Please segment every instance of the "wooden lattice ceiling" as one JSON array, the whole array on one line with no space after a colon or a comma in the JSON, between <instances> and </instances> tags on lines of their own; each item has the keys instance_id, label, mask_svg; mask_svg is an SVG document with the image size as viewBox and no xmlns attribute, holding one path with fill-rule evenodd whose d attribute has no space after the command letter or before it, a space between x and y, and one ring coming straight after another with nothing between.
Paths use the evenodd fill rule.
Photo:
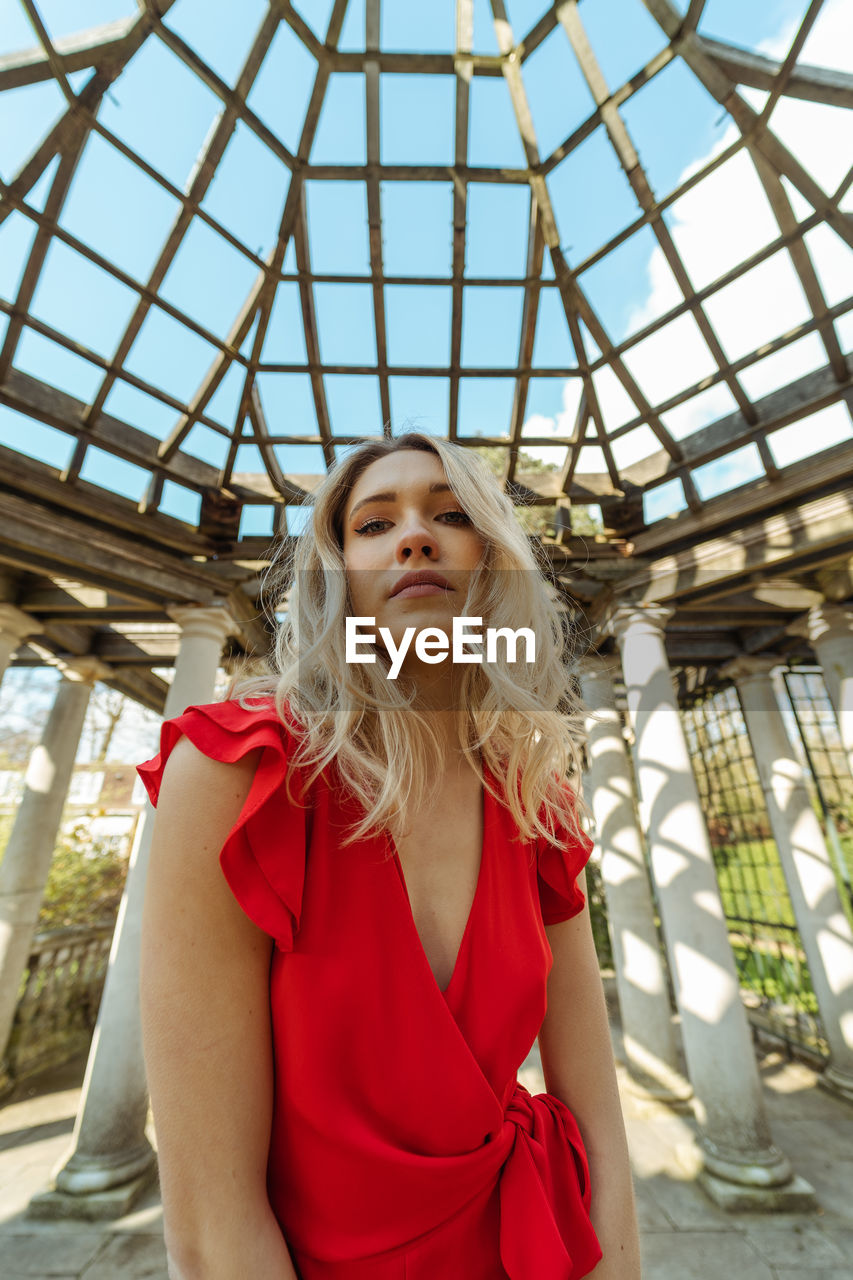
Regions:
<instances>
[{"instance_id":1,"label":"wooden lattice ceiling","mask_svg":"<svg viewBox=\"0 0 853 1280\"><path fill-rule=\"evenodd\" d=\"M31 237L14 290L1 299L0 402L11 411L0 453L0 561L7 571L5 596L38 618L42 646L54 652L95 650L129 672L125 686L156 706L163 684L145 670L169 660L168 643L139 644L139 627L163 625L169 603L227 598L244 625L243 648L263 647L266 634L258 615L258 580L272 535L296 536L298 510L320 478L293 463L301 446L320 448L324 468L365 434L398 431L393 390L405 378L429 379L446 390L446 417L436 429L465 445L497 449L505 484L519 503L550 509L542 541L568 596L593 620L616 590L677 603L672 658L711 661L741 647L778 645L800 606L765 606L750 593L756 582L776 572L841 599L848 594L853 525L850 491L853 445L848 438L785 466L773 450L777 432L851 399L850 358L844 347L853 297L829 298L809 238L819 227L849 254L853 244L850 154L843 179L827 191L773 128L779 102L793 98L844 112L853 108L853 74L804 64L798 58L825 5L807 4L787 51L778 61L702 34L703 1L642 0L661 37L655 55L618 86L607 82L588 19L599 0L566 0L546 7L529 31L512 27L513 2L490 1L496 53L474 52L474 0L456 0L454 52L404 52L383 48L381 0L363 0L360 48L339 48L349 3L334 0L321 27L316 5L269 0L233 85L207 62L172 21L183 0L145 0L134 14L102 28L53 39L36 0L20 0L37 45L0 58L0 97L48 82L59 88L67 105L49 131L0 187L0 224L26 225ZM165 48L219 105L193 170L182 187L129 142L105 110L134 59L153 46ZM71 228L63 217L83 158L94 140L113 149L173 202L174 216L143 279ZM670 210L735 157L748 157L775 222L774 234L723 273L698 285L673 232ZM674 65L691 76L737 132L669 189L649 175L630 123L633 105ZM555 186L590 139L605 142L632 194L634 213L617 232L579 257L568 248ZM238 129L288 172L271 249L261 254L211 210L210 194ZM95 350L71 321L52 324L35 302L56 245L118 284L133 303L109 351ZM453 147L446 164L390 161L383 154L385 78L453 82ZM718 298L780 257L794 274L807 304L799 322L732 359L712 317ZM449 271L392 273L384 261L388 184L435 184L451 194ZM586 284L640 233L651 236L677 288L665 310L614 339ZM200 227L252 275L224 333L172 299L167 281ZM314 271L307 190L343 181L364 193L369 261L365 270ZM499 188L528 193L524 274L472 275L472 201ZM394 362L391 295L401 288L449 292L447 360L436 364ZM547 46L582 78L590 110L547 154L539 147L530 91L537 56ZM293 123L291 146L254 105L253 89L282 30L313 67L303 119ZM183 397L138 367L138 343L151 317L165 318L211 353L207 370ZM327 358L317 297L330 285L370 292L375 359ZM512 168L475 162L470 149L472 95L485 80L504 83L524 161ZM355 163L318 163L311 155L331 81L356 80L363 94L364 148ZM510 290L522 297L513 361L476 365L465 359L466 308L489 289L499 309ZM705 374L661 398L645 391L641 354L687 320L694 326L708 364ZM749 373L810 335L821 345L818 363L756 395ZM87 369L88 395L20 358L25 337L34 334ZM298 297L305 356L280 360L269 339L277 301L287 289ZM367 379L377 390L374 420L353 425L330 402L330 388L340 379ZM507 389L508 420L475 435L466 416L466 393L499 382ZM91 459L103 455L133 466L145 481L136 501L91 480ZM557 430L536 435L535 395L546 385L573 388ZM546 314L565 329L567 362L543 364L534 351ZM264 395L275 379L298 377L310 388L310 415L283 400L272 407ZM725 388L728 410L688 432L672 429L715 388ZM704 483L709 468L746 451L754 469L729 487ZM152 422L123 420L112 408L118 387L150 406ZM61 462L26 443L35 422L69 445ZM571 512L588 507L602 513L597 537L578 538ZM239 535L247 510L271 510L270 533ZM530 449L559 450L557 468L527 470ZM236 388L228 415L215 406L225 384ZM595 181L576 197L596 207ZM199 428L217 449L198 450ZM249 445L258 465L240 470ZM670 495L670 514L660 515L662 493ZM612 412L614 386L626 410Z\"/></svg>"}]
</instances>

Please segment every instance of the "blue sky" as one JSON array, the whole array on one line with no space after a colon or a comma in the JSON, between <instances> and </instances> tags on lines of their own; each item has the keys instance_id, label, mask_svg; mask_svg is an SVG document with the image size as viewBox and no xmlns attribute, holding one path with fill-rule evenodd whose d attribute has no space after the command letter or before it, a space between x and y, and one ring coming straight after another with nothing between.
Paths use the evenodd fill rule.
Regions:
<instances>
[{"instance_id":1,"label":"blue sky","mask_svg":"<svg viewBox=\"0 0 853 1280\"><path fill-rule=\"evenodd\" d=\"M122 283L58 240L52 243L32 305L34 316L78 342L74 353L26 329L15 366L89 403L139 299L133 285L147 281L193 177L196 158L218 122L223 102L154 34L146 40L104 99L98 119L172 185L166 190L101 136L90 134L60 218L60 228L126 273ZM247 100L261 127L238 123L200 207L213 224L195 216L158 292L164 304L190 317L192 329L162 307L151 307L125 364L128 371L178 403L192 397L258 276L258 263L275 244L291 171L262 135L267 128L295 152L317 67L314 56L282 22ZM426 430L446 430L448 381L418 375L418 369L449 363L452 293L448 283L407 284L405 276L446 282L453 262L453 195L450 181L381 183L385 272L404 279L385 288L389 363L392 420L416 419ZM469 192L461 365L496 370L488 379L462 378L459 433L507 434L513 381L498 374L517 361L523 296L521 286L488 286L490 277L524 275L530 203L526 184L471 183ZM623 116L658 197L674 189L687 169L722 145L729 119L678 58L624 105ZM363 371L327 376L326 390L333 433L377 432L381 427L371 286L330 280L314 286L320 359ZM549 173L549 189L567 260L577 267L638 217L636 200L601 127ZM455 78L383 74L380 86L381 160L389 164L450 165L454 154ZM621 341L679 301L649 228L642 229L581 275L581 284L612 340ZM296 283L281 284L262 356L272 368L258 382L272 431L283 436L316 434ZM321 275L370 274L366 187L360 180L306 182L311 265ZM594 103L559 26L524 64L523 77L541 155L545 158L591 114ZM176 0L165 22L232 87L267 9L263 0ZM640 0L583 0L579 10L609 86L620 87L667 43ZM64 98L54 83L0 93L0 177L9 182L64 110ZM313 164L364 164L365 86L361 73L332 74L311 155ZM501 78L473 77L468 160L472 166L518 167L525 164L507 87ZM751 48L781 37L804 12L806 0L708 0L700 30ZM388 50L451 52L456 38L453 0L418 5L384 0L380 43ZM228 446L221 429L233 426L242 387L242 369L235 365L184 448L218 467ZM40 12L53 39L137 13L133 0L40 0ZM119 379L105 410L161 440L170 434L178 409ZM543 288L532 367L571 368L576 362L555 288ZM0 440L61 468L71 448L67 436L0 408ZM0 296L13 304L36 224L17 210L0 227ZM574 384L533 379L529 404L533 430L563 434ZM138 500L148 483L146 472L91 451L83 477ZM0 55L35 43L19 0L0 0ZM289 474L324 470L318 446L280 445L276 451ZM515 39L530 31L546 9L542 0L507 0ZM475 0L474 50L498 52L487 0ZM340 43L344 50L364 48L363 0L351 0ZM709 491L752 477L752 459L696 477ZM198 496L169 484L163 506L178 518L194 520ZM678 421L693 429L727 411L724 389ZM331 0L301 0L295 6L322 41ZM693 222L675 205L666 219L688 250ZM32 210L43 209L53 170L26 197ZM636 377L675 392L655 368L638 365ZM258 451L245 446L237 470L261 470ZM837 279L834 245L821 250L827 280ZM619 426L618 399L607 403L608 427ZM667 513L661 488L649 513ZM772 341L775 309L761 317ZM786 313L796 318L796 296L789 293ZM71 80L79 91L89 74L80 71Z\"/></svg>"}]
</instances>

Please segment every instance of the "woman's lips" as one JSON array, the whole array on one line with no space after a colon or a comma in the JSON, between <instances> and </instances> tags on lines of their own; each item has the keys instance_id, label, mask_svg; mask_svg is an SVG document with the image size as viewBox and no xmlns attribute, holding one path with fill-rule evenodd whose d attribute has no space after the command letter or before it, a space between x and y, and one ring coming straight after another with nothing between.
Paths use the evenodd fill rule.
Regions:
<instances>
[{"instance_id":1,"label":"woman's lips","mask_svg":"<svg viewBox=\"0 0 853 1280\"><path fill-rule=\"evenodd\" d=\"M446 594L449 588L440 586L433 583L417 583L406 587L402 590L396 593L391 598L397 599L438 594Z\"/></svg>"}]
</instances>

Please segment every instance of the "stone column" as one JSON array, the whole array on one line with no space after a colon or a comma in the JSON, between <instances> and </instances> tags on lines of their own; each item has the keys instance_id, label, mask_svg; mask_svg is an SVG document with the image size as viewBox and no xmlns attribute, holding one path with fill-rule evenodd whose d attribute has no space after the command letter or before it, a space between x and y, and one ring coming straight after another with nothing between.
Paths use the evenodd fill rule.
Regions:
<instances>
[{"instance_id":1,"label":"stone column","mask_svg":"<svg viewBox=\"0 0 853 1280\"><path fill-rule=\"evenodd\" d=\"M853 1102L853 932L844 911L831 859L817 818L811 804L804 775L789 738L769 672L779 663L770 658L741 657L726 665L722 673L735 680L774 835L808 965L830 1053L830 1063L821 1081Z\"/></svg>"},{"instance_id":2,"label":"stone column","mask_svg":"<svg viewBox=\"0 0 853 1280\"><path fill-rule=\"evenodd\" d=\"M664 627L672 611L655 606L622 606L608 620L620 646L629 709L635 734L638 775L651 862L678 1007L688 1073L693 1087L704 1167L699 1178L711 1198L730 1209L814 1207L813 1189L793 1177L789 1160L772 1142L759 1077L724 915L706 826L679 712L664 643Z\"/></svg>"},{"instance_id":3,"label":"stone column","mask_svg":"<svg viewBox=\"0 0 853 1280\"><path fill-rule=\"evenodd\" d=\"M837 716L841 740L848 760L851 775L853 772L853 603L840 605L824 604L812 608L808 615L808 636L818 662L822 669L829 697Z\"/></svg>"},{"instance_id":4,"label":"stone column","mask_svg":"<svg viewBox=\"0 0 853 1280\"><path fill-rule=\"evenodd\" d=\"M39 1217L109 1218L123 1215L150 1183L155 1167L155 1155L145 1133L148 1108L148 1096L142 1049L139 991L139 959L142 913L154 812L149 803L138 827L110 956L108 973L91 1048L70 1151L55 1170L51 1189L30 1202L29 1215ZM238 628L224 608L181 606L168 610L181 627L180 646L164 711L167 720L181 714L188 706L211 701L225 638Z\"/></svg>"},{"instance_id":5,"label":"stone column","mask_svg":"<svg viewBox=\"0 0 853 1280\"><path fill-rule=\"evenodd\" d=\"M588 759L587 786L602 857L602 876L605 890L627 1064L633 1079L654 1096L671 1102L686 1100L692 1092L679 1067L664 961L654 919L654 905L645 862L643 840L635 812L630 763L613 689L614 661L592 654L583 659L580 668L581 693L588 708L586 723Z\"/></svg>"},{"instance_id":6,"label":"stone column","mask_svg":"<svg viewBox=\"0 0 853 1280\"><path fill-rule=\"evenodd\" d=\"M0 603L0 680L16 651L25 639L37 629L37 623L30 615L9 603Z\"/></svg>"},{"instance_id":7,"label":"stone column","mask_svg":"<svg viewBox=\"0 0 853 1280\"><path fill-rule=\"evenodd\" d=\"M91 692L95 680L109 671L94 659L71 659L65 666L42 738L32 755L25 776L24 792L0 868L0 1048L5 1052L14 1018L21 979L26 967L57 840L57 836Z\"/></svg>"}]
</instances>

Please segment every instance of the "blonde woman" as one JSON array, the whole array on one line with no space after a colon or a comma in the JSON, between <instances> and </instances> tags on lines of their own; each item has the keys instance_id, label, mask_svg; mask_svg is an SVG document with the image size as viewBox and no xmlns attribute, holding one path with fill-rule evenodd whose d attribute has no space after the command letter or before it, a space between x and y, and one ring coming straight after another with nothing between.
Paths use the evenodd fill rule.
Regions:
<instances>
[{"instance_id":1,"label":"blonde woman","mask_svg":"<svg viewBox=\"0 0 853 1280\"><path fill-rule=\"evenodd\" d=\"M334 468L316 493L311 524L281 572L290 610L276 637L275 675L223 703L193 708L163 726L160 756L140 769L158 809L144 920L142 986L146 1058L157 1134L170 1276L186 1280L638 1280L640 1269L631 1180L605 1010L581 876L591 846L576 818L577 716L560 616L507 497L479 458L459 446L413 433L362 445ZM497 639L488 662L470 635L485 626L533 632L536 658ZM516 1074L538 1035L548 1092L531 1096ZM450 635L462 617L468 629L453 658Z\"/></svg>"}]
</instances>

